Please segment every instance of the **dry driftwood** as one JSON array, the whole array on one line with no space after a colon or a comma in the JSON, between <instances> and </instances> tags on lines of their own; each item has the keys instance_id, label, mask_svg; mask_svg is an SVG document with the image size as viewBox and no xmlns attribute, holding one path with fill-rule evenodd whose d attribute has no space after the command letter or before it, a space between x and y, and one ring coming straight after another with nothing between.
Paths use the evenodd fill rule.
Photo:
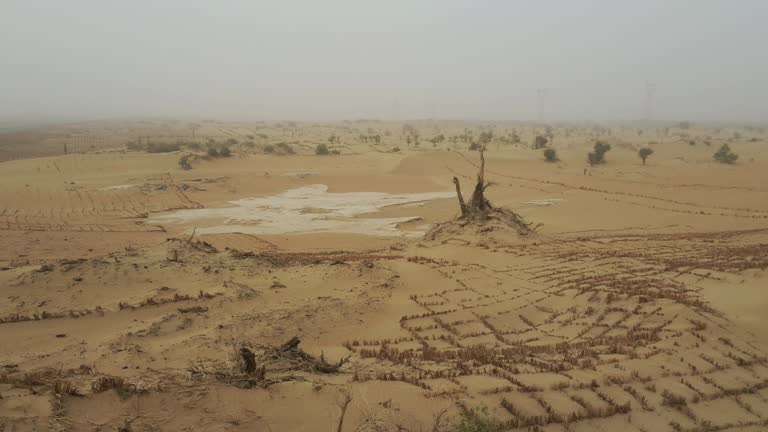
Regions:
<instances>
[{"instance_id":1,"label":"dry driftwood","mask_svg":"<svg viewBox=\"0 0 768 432\"><path fill-rule=\"evenodd\" d=\"M337 363L328 363L323 355L317 358L299 349L300 339L294 336L286 342L278 346L271 346L265 345L250 347L244 345L238 348L235 365L228 367L217 365L194 364L188 370L192 378L196 380L207 380L235 385L242 388L267 387L276 383L295 380L302 380L302 377L290 373L299 371L313 373L330 374L339 372L340 368L349 360L350 356L342 357Z\"/></svg>"}]
</instances>

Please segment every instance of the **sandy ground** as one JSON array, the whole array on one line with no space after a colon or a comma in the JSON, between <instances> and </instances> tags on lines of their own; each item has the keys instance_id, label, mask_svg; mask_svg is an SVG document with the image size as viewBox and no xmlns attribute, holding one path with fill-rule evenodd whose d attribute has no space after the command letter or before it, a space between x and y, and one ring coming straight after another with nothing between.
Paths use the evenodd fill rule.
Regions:
<instances>
[{"instance_id":1,"label":"sandy ground","mask_svg":"<svg viewBox=\"0 0 768 432\"><path fill-rule=\"evenodd\" d=\"M9 155L0 170L0 431L55 430L89 431L198 430L225 431L336 431L343 411L342 431L451 431L464 410L482 407L506 430L581 431L755 431L768 429L768 295L768 134L758 130L693 128L664 130L554 128L551 144L561 161L549 164L530 144L543 127L497 125L486 153L487 195L494 205L512 209L540 228L527 238L509 229L469 229L427 241L422 235L431 225L454 219L459 213L450 178L457 176L467 194L476 175L478 156L466 148L481 133L480 125L454 122L412 122L421 144L407 138L402 123L358 122L325 125L209 123L195 125L195 137L184 122L77 125L23 134L32 149L6 145L14 137L0 139L0 154ZM124 150L123 143L150 136L154 142L186 140L204 145L163 154ZM587 167L586 155L596 138L612 144L605 165ZM711 155L726 142L741 156L735 165L715 164ZM206 157L207 140L230 146L232 157ZM333 134L339 139L328 145L341 153L317 157L313 148ZM257 370L244 373L243 347L255 355ZM294 149L292 156L264 150L282 141ZM654 152L643 166L636 150L650 142ZM296 335L301 351L275 349ZM192 170L181 169L178 161L192 154ZM450 139L434 144L428 140L440 133ZM515 131L521 143L504 140Z\"/></svg>"}]
</instances>

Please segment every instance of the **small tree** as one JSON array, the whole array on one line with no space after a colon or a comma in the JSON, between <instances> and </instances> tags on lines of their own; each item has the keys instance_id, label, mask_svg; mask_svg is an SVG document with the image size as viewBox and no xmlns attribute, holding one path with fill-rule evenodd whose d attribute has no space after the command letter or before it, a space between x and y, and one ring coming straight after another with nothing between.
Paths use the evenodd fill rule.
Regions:
<instances>
[{"instance_id":1,"label":"small tree","mask_svg":"<svg viewBox=\"0 0 768 432\"><path fill-rule=\"evenodd\" d=\"M316 147L315 151L316 155L327 155L330 153L328 148L326 144L322 143L321 143L316 146Z\"/></svg>"},{"instance_id":2,"label":"small tree","mask_svg":"<svg viewBox=\"0 0 768 432\"><path fill-rule=\"evenodd\" d=\"M728 164L732 164L738 159L738 155L732 152L728 144L723 144L718 151L714 154L713 158L718 162Z\"/></svg>"},{"instance_id":3,"label":"small tree","mask_svg":"<svg viewBox=\"0 0 768 432\"><path fill-rule=\"evenodd\" d=\"M440 134L430 139L430 143L431 142L436 145L444 141L445 140L445 136L442 134Z\"/></svg>"},{"instance_id":4,"label":"small tree","mask_svg":"<svg viewBox=\"0 0 768 432\"><path fill-rule=\"evenodd\" d=\"M547 138L541 135L537 135L534 140L533 148L536 149L540 149L545 148L548 142Z\"/></svg>"},{"instance_id":5,"label":"small tree","mask_svg":"<svg viewBox=\"0 0 768 432\"><path fill-rule=\"evenodd\" d=\"M594 146L594 151L588 154L588 162L592 165L601 164L605 162L605 155L611 148L610 144L605 143L600 141L597 141Z\"/></svg>"},{"instance_id":6,"label":"small tree","mask_svg":"<svg viewBox=\"0 0 768 432\"><path fill-rule=\"evenodd\" d=\"M550 148L546 148L543 153L546 161L549 162L556 162L559 160L558 158L555 150Z\"/></svg>"},{"instance_id":7,"label":"small tree","mask_svg":"<svg viewBox=\"0 0 768 432\"><path fill-rule=\"evenodd\" d=\"M652 149L648 147L643 147L638 151L638 155L642 160L643 164L645 166L647 157L648 157L654 153L653 149Z\"/></svg>"},{"instance_id":8,"label":"small tree","mask_svg":"<svg viewBox=\"0 0 768 432\"><path fill-rule=\"evenodd\" d=\"M478 140L480 145L484 145L488 144L492 141L493 137L493 132L491 131L484 131L482 132L481 132L478 138Z\"/></svg>"}]
</instances>

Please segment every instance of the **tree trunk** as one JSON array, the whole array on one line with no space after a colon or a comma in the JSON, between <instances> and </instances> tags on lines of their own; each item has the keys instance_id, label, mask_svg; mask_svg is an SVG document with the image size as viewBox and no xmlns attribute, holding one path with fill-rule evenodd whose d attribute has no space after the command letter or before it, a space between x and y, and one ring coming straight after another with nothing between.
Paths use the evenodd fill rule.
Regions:
<instances>
[{"instance_id":1,"label":"tree trunk","mask_svg":"<svg viewBox=\"0 0 768 432\"><path fill-rule=\"evenodd\" d=\"M456 187L457 195L463 218L481 216L492 209L490 202L484 197L484 191L490 185L485 183L484 176L484 168L485 164L484 155L485 146L480 148L480 164L479 171L477 175L477 182L473 191L469 204L466 204L462 195L458 178L454 176L453 181Z\"/></svg>"}]
</instances>

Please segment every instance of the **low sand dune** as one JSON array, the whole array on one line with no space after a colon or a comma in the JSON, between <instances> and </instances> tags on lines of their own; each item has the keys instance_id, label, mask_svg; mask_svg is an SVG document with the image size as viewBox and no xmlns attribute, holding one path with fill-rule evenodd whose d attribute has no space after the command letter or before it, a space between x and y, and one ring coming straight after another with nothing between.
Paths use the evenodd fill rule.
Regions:
<instances>
[{"instance_id":1,"label":"low sand dune","mask_svg":"<svg viewBox=\"0 0 768 432\"><path fill-rule=\"evenodd\" d=\"M522 143L491 141L486 152L487 197L496 206L508 207L540 227L529 237L498 225L451 229L426 239L421 235L433 224L455 219L460 212L451 180L456 175L468 195L477 173L477 156L459 136L477 125L454 122L413 123L425 138L438 129L449 140L409 147L403 140L401 124L370 122L351 125L281 125L206 122L196 129L201 144L166 153L111 150L0 162L0 363L0 430L166 430L336 430L341 411L345 411L344 430L449 431L465 409L514 431L756 431L768 428L768 341L765 322L768 257L768 134L746 130L736 142L731 131L696 128L684 132L695 144L676 142L674 129L643 166L636 151L648 143L630 128L605 129L601 138L613 144L605 164L590 167L584 161L594 141L593 129L554 128L560 162L548 163L528 144L539 131L535 126L515 126ZM92 132L126 141L149 132L171 137L182 132L161 124L121 125L119 137L105 124ZM714 163L712 153L726 139L741 157L735 166ZM204 141L224 142L236 136L230 157L206 157ZM314 156L314 147L332 133L340 137L337 155ZM285 135L290 130L292 154L280 154ZM362 141L371 129L382 137L379 144ZM190 170L178 165L184 154L193 155ZM513 128L499 125L495 137L507 136ZM299 347L278 348L296 335Z\"/></svg>"}]
</instances>

